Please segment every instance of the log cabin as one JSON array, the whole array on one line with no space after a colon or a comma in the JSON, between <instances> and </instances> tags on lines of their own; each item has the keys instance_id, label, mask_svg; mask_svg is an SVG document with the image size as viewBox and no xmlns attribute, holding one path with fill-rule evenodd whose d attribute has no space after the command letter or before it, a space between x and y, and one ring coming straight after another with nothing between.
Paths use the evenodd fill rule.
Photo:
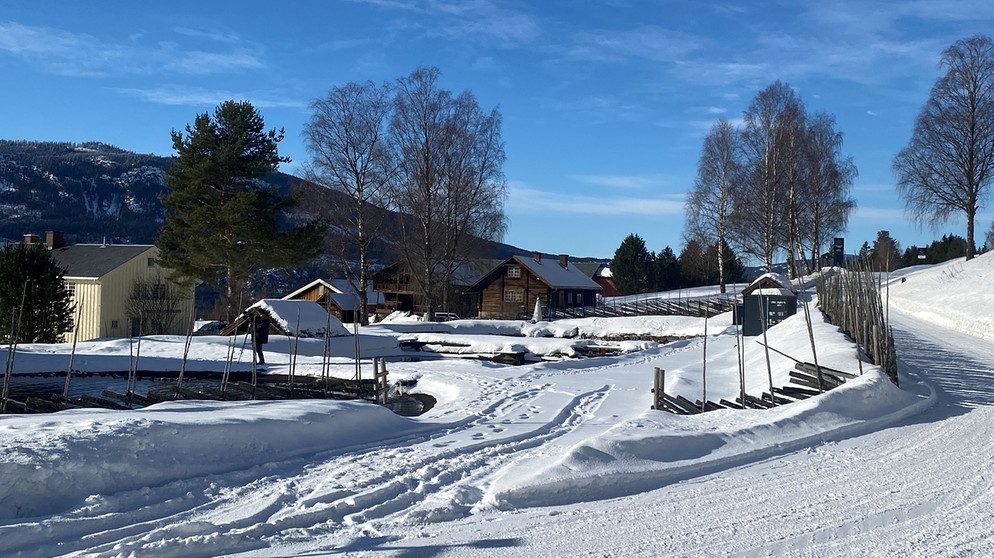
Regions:
<instances>
[{"instance_id":1,"label":"log cabin","mask_svg":"<svg viewBox=\"0 0 994 558\"><path fill-rule=\"evenodd\" d=\"M603 289L564 254L554 258L547 258L536 252L529 258L525 256L512 256L495 267L466 291L477 296L478 316L484 319L523 319L532 317L537 301L546 316L549 310L595 306L597 294Z\"/></svg>"}]
</instances>

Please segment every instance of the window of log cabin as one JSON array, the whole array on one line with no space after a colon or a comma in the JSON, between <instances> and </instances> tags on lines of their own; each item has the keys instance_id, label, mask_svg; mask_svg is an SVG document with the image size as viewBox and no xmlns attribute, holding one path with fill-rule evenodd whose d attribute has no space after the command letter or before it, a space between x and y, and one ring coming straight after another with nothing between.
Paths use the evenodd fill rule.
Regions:
<instances>
[{"instance_id":1,"label":"window of log cabin","mask_svg":"<svg viewBox=\"0 0 994 558\"><path fill-rule=\"evenodd\" d=\"M411 275L408 273L400 273L398 279L399 284L406 285L410 284L411 282Z\"/></svg>"},{"instance_id":2,"label":"window of log cabin","mask_svg":"<svg viewBox=\"0 0 994 558\"><path fill-rule=\"evenodd\" d=\"M507 277L509 278L516 279L521 277L521 270L520 266L507 266Z\"/></svg>"},{"instance_id":3,"label":"window of log cabin","mask_svg":"<svg viewBox=\"0 0 994 558\"><path fill-rule=\"evenodd\" d=\"M505 289L504 294L504 302L523 302L523 291L519 289Z\"/></svg>"}]
</instances>

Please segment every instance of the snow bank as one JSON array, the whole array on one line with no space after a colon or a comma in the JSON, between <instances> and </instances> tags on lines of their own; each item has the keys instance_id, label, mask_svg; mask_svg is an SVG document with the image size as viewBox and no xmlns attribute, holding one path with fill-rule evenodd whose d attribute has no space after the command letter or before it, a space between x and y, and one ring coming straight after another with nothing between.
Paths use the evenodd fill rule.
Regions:
<instances>
[{"instance_id":1,"label":"snow bank","mask_svg":"<svg viewBox=\"0 0 994 558\"><path fill-rule=\"evenodd\" d=\"M269 463L326 452L342 452L360 445L394 440L426 429L422 425L397 415L383 407L367 403L320 400L220 402L186 401L163 403L137 411L71 410L44 416L5 416L0 423L0 499L0 519L49 515L83 503L90 495L140 489L191 477L239 471Z\"/></svg>"},{"instance_id":2,"label":"snow bank","mask_svg":"<svg viewBox=\"0 0 994 558\"><path fill-rule=\"evenodd\" d=\"M620 423L602 435L576 445L554 463L520 476L507 476L491 490L483 506L501 509L568 504L617 498L656 489L667 484L713 471L782 454L813 443L822 438L846 436L869 431L922 411L934 402L934 393L923 390L917 392L898 389L879 369L875 368L862 376L818 397L768 410L721 410L693 416L680 416L651 410L638 418Z\"/></svg>"},{"instance_id":3,"label":"snow bank","mask_svg":"<svg viewBox=\"0 0 994 558\"><path fill-rule=\"evenodd\" d=\"M891 274L890 280L881 294L894 308L919 319L986 339L994 339L994 293L990 287L994 282L994 251L977 256L968 263L963 257L930 266L913 266Z\"/></svg>"}]
</instances>

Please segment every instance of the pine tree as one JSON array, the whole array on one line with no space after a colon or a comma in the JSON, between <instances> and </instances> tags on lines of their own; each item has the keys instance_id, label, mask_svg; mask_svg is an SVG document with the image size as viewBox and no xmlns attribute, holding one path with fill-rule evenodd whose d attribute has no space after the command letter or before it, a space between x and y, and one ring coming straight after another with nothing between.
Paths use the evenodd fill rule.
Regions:
<instances>
[{"instance_id":1,"label":"pine tree","mask_svg":"<svg viewBox=\"0 0 994 558\"><path fill-rule=\"evenodd\" d=\"M621 295L635 294L651 287L652 264L653 256L646 248L644 240L635 234L630 234L623 241L615 253L611 263L611 272L616 287Z\"/></svg>"},{"instance_id":2,"label":"pine tree","mask_svg":"<svg viewBox=\"0 0 994 558\"><path fill-rule=\"evenodd\" d=\"M693 287L705 285L708 282L709 270L715 267L706 257L705 251L701 245L697 240L691 239L687 243L678 258L681 275L681 287Z\"/></svg>"},{"instance_id":3,"label":"pine tree","mask_svg":"<svg viewBox=\"0 0 994 558\"><path fill-rule=\"evenodd\" d=\"M880 230L876 239L870 252L871 264L872 271L893 271L902 267L902 259L898 243L890 236L889 231Z\"/></svg>"},{"instance_id":4,"label":"pine tree","mask_svg":"<svg viewBox=\"0 0 994 558\"><path fill-rule=\"evenodd\" d=\"M679 262L676 255L670 246L667 246L656 255L654 263L654 280L655 278L654 290L659 292L673 290L677 289L681 287L681 275Z\"/></svg>"},{"instance_id":5,"label":"pine tree","mask_svg":"<svg viewBox=\"0 0 994 558\"><path fill-rule=\"evenodd\" d=\"M170 191L162 197L166 221L156 241L162 265L175 270L177 276L188 281L202 280L219 289L224 285L226 318L232 321L237 310L249 302L242 299L245 283L253 271L264 268L276 268L304 264L320 251L322 225L316 221L294 227L283 226L280 218L295 205L296 200L265 184L261 179L290 159L279 156L277 146L284 136L282 129L265 131L263 118L249 102L226 101L217 107L212 117L209 113L198 114L193 125L187 125L184 133L173 130L172 139L176 153L166 178L166 184Z\"/></svg>"},{"instance_id":6,"label":"pine tree","mask_svg":"<svg viewBox=\"0 0 994 558\"><path fill-rule=\"evenodd\" d=\"M63 334L72 329L72 312L69 293L63 279L65 269L60 267L47 248L41 244L19 244L9 245L0 250L0 339L6 343L13 341L20 343L53 343L61 341Z\"/></svg>"},{"instance_id":7,"label":"pine tree","mask_svg":"<svg viewBox=\"0 0 994 558\"><path fill-rule=\"evenodd\" d=\"M706 267L707 275L706 285L719 285L724 288L723 281L733 283L741 281L743 277L745 269L743 264L728 244L724 244L720 261L717 255L718 243L714 243L708 247L705 257L705 262L710 262L719 261L723 264L725 277L723 278L717 267Z\"/></svg>"}]
</instances>

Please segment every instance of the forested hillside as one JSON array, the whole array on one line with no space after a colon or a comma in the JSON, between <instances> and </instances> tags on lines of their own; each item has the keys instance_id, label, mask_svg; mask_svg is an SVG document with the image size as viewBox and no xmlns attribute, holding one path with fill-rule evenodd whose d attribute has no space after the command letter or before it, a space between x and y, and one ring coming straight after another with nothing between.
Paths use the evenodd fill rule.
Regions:
<instances>
[{"instance_id":1,"label":"forested hillside","mask_svg":"<svg viewBox=\"0 0 994 558\"><path fill-rule=\"evenodd\" d=\"M158 198L169 159L152 155L139 155L97 142L81 143L47 143L1 140L0 145L0 238L19 240L26 232L42 233L46 230L63 230L70 242L90 242L107 240L149 243L161 222L161 204Z\"/></svg>"}]
</instances>

